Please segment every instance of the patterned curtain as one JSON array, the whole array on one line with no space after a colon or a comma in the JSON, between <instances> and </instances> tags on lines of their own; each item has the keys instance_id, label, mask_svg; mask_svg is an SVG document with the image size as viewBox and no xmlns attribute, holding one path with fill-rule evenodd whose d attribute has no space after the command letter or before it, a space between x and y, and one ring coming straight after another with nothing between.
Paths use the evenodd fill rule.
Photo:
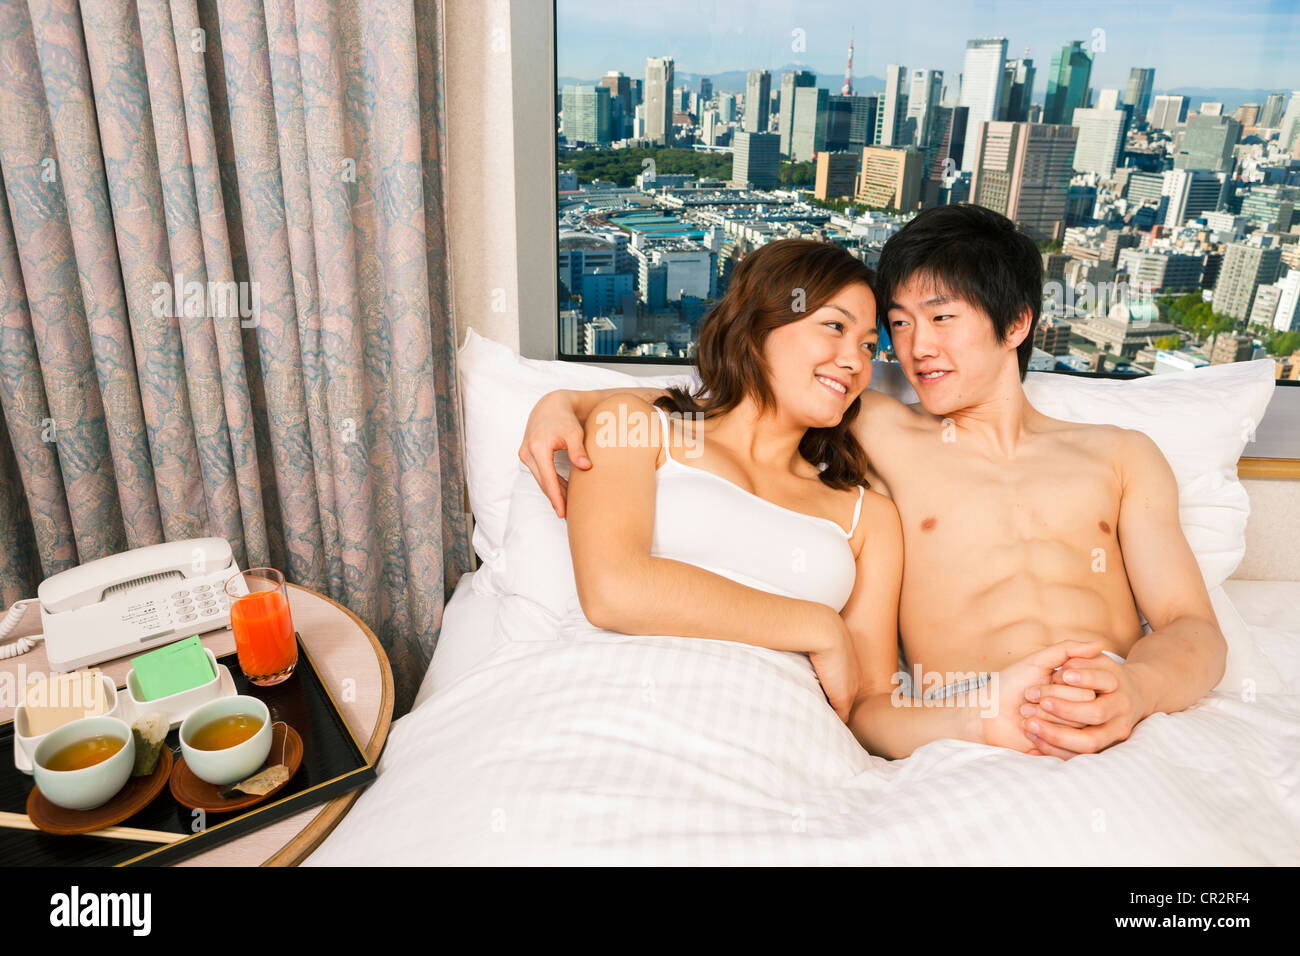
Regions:
<instances>
[{"instance_id":1,"label":"patterned curtain","mask_svg":"<svg viewBox=\"0 0 1300 956\"><path fill-rule=\"evenodd\" d=\"M455 338L445 244L442 0L0 0L0 482L0 605L34 595L42 578L98 557L163 541L213 535L228 539L242 567L267 565L349 607L377 633L394 666L397 714L407 711L436 643L445 599L470 562L454 368Z\"/></svg>"}]
</instances>

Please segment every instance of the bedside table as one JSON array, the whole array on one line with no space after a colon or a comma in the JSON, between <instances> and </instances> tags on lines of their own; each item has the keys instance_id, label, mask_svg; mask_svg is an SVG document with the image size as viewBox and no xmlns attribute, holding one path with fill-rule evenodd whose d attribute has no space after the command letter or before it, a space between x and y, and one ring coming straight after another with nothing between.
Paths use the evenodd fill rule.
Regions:
<instances>
[{"instance_id":1,"label":"bedside table","mask_svg":"<svg viewBox=\"0 0 1300 956\"><path fill-rule=\"evenodd\" d=\"M383 648L369 628L347 608L325 596L290 583L287 587L294 624L323 681L369 762L377 763L391 723L394 700L392 671ZM313 851L344 815L362 790L358 789L182 861L177 866L291 866ZM28 673L49 671L43 642L26 654L0 661L0 673L10 672L17 681L20 663ZM201 642L218 657L234 651L233 633L228 628L201 635ZM11 638L41 633L39 610L31 604ZM125 657L97 665L120 686L131 666ZM0 721L12 720L15 706L0 706Z\"/></svg>"}]
</instances>

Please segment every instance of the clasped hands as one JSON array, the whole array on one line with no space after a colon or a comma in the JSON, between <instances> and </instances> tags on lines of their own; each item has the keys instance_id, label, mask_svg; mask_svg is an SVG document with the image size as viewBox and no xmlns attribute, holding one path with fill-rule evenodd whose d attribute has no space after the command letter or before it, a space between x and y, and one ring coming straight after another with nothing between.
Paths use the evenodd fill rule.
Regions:
<instances>
[{"instance_id":1,"label":"clasped hands","mask_svg":"<svg viewBox=\"0 0 1300 956\"><path fill-rule=\"evenodd\" d=\"M1095 753L1129 737L1134 727L1152 711L1140 679L1141 665L1130 663L1121 664L1101 653L1100 643L1093 642L1093 654L1072 656L1052 673L1050 683L1036 683L1027 687L1019 710L1024 734L1034 747L1027 752L1067 759L1082 753Z\"/></svg>"}]
</instances>

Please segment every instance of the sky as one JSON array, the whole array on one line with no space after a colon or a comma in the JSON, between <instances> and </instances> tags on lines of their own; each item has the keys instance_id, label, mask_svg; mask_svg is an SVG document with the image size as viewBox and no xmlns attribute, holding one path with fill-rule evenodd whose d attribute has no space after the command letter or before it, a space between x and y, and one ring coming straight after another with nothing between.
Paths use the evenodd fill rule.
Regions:
<instances>
[{"instance_id":1,"label":"sky","mask_svg":"<svg viewBox=\"0 0 1300 956\"><path fill-rule=\"evenodd\" d=\"M1076 39L1096 49L1091 88L1125 88L1130 66L1155 67L1155 88L1204 87L1292 90L1300 86L1300 0L1095 0L1067 3L1050 0L893 0L887 4L873 0L556 0L559 75L594 81L610 69L642 77L646 56L673 56L678 72L709 74L731 70L774 69L798 61L824 73L843 75L851 26L854 32L854 76L883 76L887 64L944 71L946 84L953 85L961 70L966 40L983 36L1006 36L1009 58L1022 57L1027 46L1037 69L1036 88L1041 96L1052 51Z\"/></svg>"}]
</instances>

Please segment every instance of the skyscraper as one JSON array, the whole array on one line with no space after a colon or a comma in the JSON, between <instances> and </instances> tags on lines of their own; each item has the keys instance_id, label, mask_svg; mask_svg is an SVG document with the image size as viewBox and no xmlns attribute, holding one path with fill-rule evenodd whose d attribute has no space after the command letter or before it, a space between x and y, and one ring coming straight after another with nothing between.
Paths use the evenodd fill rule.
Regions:
<instances>
[{"instance_id":1,"label":"skyscraper","mask_svg":"<svg viewBox=\"0 0 1300 956\"><path fill-rule=\"evenodd\" d=\"M968 147L975 138L973 134L979 123L997 120L997 111L1001 103L1007 44L1005 37L971 39L967 42L964 59L959 105L967 107L968 129L965 136ZM974 149L967 148L961 169L970 171L974 156Z\"/></svg>"},{"instance_id":2,"label":"skyscraper","mask_svg":"<svg viewBox=\"0 0 1300 956\"><path fill-rule=\"evenodd\" d=\"M563 88L562 101L564 135L569 142L578 141L593 144L608 144L611 138L611 101L609 89L603 85L571 85Z\"/></svg>"},{"instance_id":3,"label":"skyscraper","mask_svg":"<svg viewBox=\"0 0 1300 956\"><path fill-rule=\"evenodd\" d=\"M794 162L809 162L815 158L815 154L827 148L827 135L829 123L829 91L823 88L811 87L799 87L794 90L795 97L793 126L790 143L790 159Z\"/></svg>"},{"instance_id":4,"label":"skyscraper","mask_svg":"<svg viewBox=\"0 0 1300 956\"><path fill-rule=\"evenodd\" d=\"M1242 242L1228 244L1219 276L1213 295L1213 306L1215 311L1244 321L1249 316L1255 293L1260 285L1272 284L1278 277L1280 262L1280 249L1276 246L1268 247Z\"/></svg>"},{"instance_id":5,"label":"skyscraper","mask_svg":"<svg viewBox=\"0 0 1300 956\"><path fill-rule=\"evenodd\" d=\"M736 95L731 93L723 92L719 92L717 97L718 101L717 107L720 120L724 123L731 123L735 121L736 117Z\"/></svg>"},{"instance_id":6,"label":"skyscraper","mask_svg":"<svg viewBox=\"0 0 1300 956\"><path fill-rule=\"evenodd\" d=\"M1283 150L1289 149L1295 141L1300 141L1300 136L1297 136L1297 130L1300 130L1300 90L1293 90L1280 123L1279 144Z\"/></svg>"},{"instance_id":7,"label":"skyscraper","mask_svg":"<svg viewBox=\"0 0 1300 956\"><path fill-rule=\"evenodd\" d=\"M1073 167L1077 172L1093 172L1105 178L1110 177L1119 163L1125 140L1128 122L1127 110L1099 108L1078 108L1074 110L1073 124L1079 131Z\"/></svg>"},{"instance_id":8,"label":"skyscraper","mask_svg":"<svg viewBox=\"0 0 1300 956\"><path fill-rule=\"evenodd\" d=\"M747 78L742 127L746 132L765 132L768 128L771 76L768 70L750 70Z\"/></svg>"},{"instance_id":9,"label":"skyscraper","mask_svg":"<svg viewBox=\"0 0 1300 956\"><path fill-rule=\"evenodd\" d=\"M1234 119L1217 115L1203 116L1194 116L1187 121L1181 147L1174 158L1174 169L1224 170L1229 172L1233 171L1233 148L1241 139L1242 125Z\"/></svg>"},{"instance_id":10,"label":"skyscraper","mask_svg":"<svg viewBox=\"0 0 1300 956\"><path fill-rule=\"evenodd\" d=\"M951 107L940 106L935 109L931 125L932 150L927 153L926 159L929 164L926 173L926 180L941 182L956 175L957 170L961 168L965 150L965 137L968 127L968 108L963 106Z\"/></svg>"},{"instance_id":11,"label":"skyscraper","mask_svg":"<svg viewBox=\"0 0 1300 956\"><path fill-rule=\"evenodd\" d=\"M1188 108L1188 99L1180 95L1157 95L1152 106L1150 120L1150 126L1167 131L1171 131L1186 120Z\"/></svg>"},{"instance_id":12,"label":"skyscraper","mask_svg":"<svg viewBox=\"0 0 1300 956\"><path fill-rule=\"evenodd\" d=\"M1147 120L1147 115L1150 108L1154 82L1154 68L1139 68L1132 68L1123 100L1124 103L1133 107L1133 123L1138 124L1145 124Z\"/></svg>"},{"instance_id":13,"label":"skyscraper","mask_svg":"<svg viewBox=\"0 0 1300 956\"><path fill-rule=\"evenodd\" d=\"M1177 227L1204 214L1218 209L1225 197L1227 177L1224 173L1217 173L1204 169L1184 169L1165 170L1162 194L1169 197L1164 224L1172 228Z\"/></svg>"},{"instance_id":14,"label":"skyscraper","mask_svg":"<svg viewBox=\"0 0 1300 956\"><path fill-rule=\"evenodd\" d=\"M849 136L849 148L858 155L865 146L873 145L876 127L876 118L879 105L879 97L874 95L864 95L854 94L847 98L851 101L851 122Z\"/></svg>"},{"instance_id":15,"label":"skyscraper","mask_svg":"<svg viewBox=\"0 0 1300 956\"><path fill-rule=\"evenodd\" d=\"M789 157L791 145L790 140L794 120L795 88L816 86L816 74L810 71L801 70L799 71L786 71L782 76L780 92L778 120L779 124L780 152L783 157Z\"/></svg>"},{"instance_id":16,"label":"skyscraper","mask_svg":"<svg viewBox=\"0 0 1300 956\"><path fill-rule=\"evenodd\" d=\"M674 80L674 60L670 57L649 57L646 61L646 73L644 99L645 136L655 145L672 146L674 142L672 127L672 100Z\"/></svg>"},{"instance_id":17,"label":"skyscraper","mask_svg":"<svg viewBox=\"0 0 1300 956\"><path fill-rule=\"evenodd\" d=\"M1267 97L1256 124L1260 127L1273 129L1279 126L1283 114L1286 96L1282 93L1272 93Z\"/></svg>"},{"instance_id":18,"label":"skyscraper","mask_svg":"<svg viewBox=\"0 0 1300 956\"><path fill-rule=\"evenodd\" d=\"M929 145L929 119L933 109L939 105L943 84L943 71L915 69L910 72L907 107L903 145L916 145L924 149Z\"/></svg>"},{"instance_id":19,"label":"skyscraper","mask_svg":"<svg viewBox=\"0 0 1300 956\"><path fill-rule=\"evenodd\" d=\"M1033 238L1041 240L1059 239L1063 235L1069 185L1079 129L1072 126L995 121L977 124L975 137L967 141L966 152L972 156L971 201L1005 215Z\"/></svg>"},{"instance_id":20,"label":"skyscraper","mask_svg":"<svg viewBox=\"0 0 1300 956\"><path fill-rule=\"evenodd\" d=\"M873 96L832 94L828 98L828 116L824 149L831 151L851 151L856 159L860 156L862 148L871 144L874 130L877 98Z\"/></svg>"},{"instance_id":21,"label":"skyscraper","mask_svg":"<svg viewBox=\"0 0 1300 956\"><path fill-rule=\"evenodd\" d=\"M894 145L902 134L907 108L907 95L906 91L907 73L906 66L891 64L886 67L885 92L880 98L877 111L876 144L889 146Z\"/></svg>"},{"instance_id":22,"label":"skyscraper","mask_svg":"<svg viewBox=\"0 0 1300 956\"><path fill-rule=\"evenodd\" d=\"M599 85L606 87L609 91L611 100L611 129L610 134L612 139L622 139L631 135L631 121L634 114L631 87L631 79L618 71L608 71L601 80Z\"/></svg>"},{"instance_id":23,"label":"skyscraper","mask_svg":"<svg viewBox=\"0 0 1300 956\"><path fill-rule=\"evenodd\" d=\"M999 115L995 118L1013 122L1023 122L1028 120L1028 112L1032 96L1035 74L1035 68L1032 59L1006 60L1003 82L1007 84L1001 98L1003 105Z\"/></svg>"},{"instance_id":24,"label":"skyscraper","mask_svg":"<svg viewBox=\"0 0 1300 956\"><path fill-rule=\"evenodd\" d=\"M755 133L742 130L735 132L732 181L742 185L746 184L756 189L771 189L779 185L779 137L773 133Z\"/></svg>"},{"instance_id":25,"label":"skyscraper","mask_svg":"<svg viewBox=\"0 0 1300 956\"><path fill-rule=\"evenodd\" d=\"M1101 89L1098 94L1095 108L1102 110L1114 110L1120 108L1119 90L1115 89Z\"/></svg>"},{"instance_id":26,"label":"skyscraper","mask_svg":"<svg viewBox=\"0 0 1300 956\"><path fill-rule=\"evenodd\" d=\"M1084 49L1082 41L1074 41L1068 46L1063 47L1053 53L1049 70L1043 120L1047 124L1070 124L1075 108L1087 107L1092 56Z\"/></svg>"},{"instance_id":27,"label":"skyscraper","mask_svg":"<svg viewBox=\"0 0 1300 956\"><path fill-rule=\"evenodd\" d=\"M1276 284L1281 287L1278 305L1274 314L1274 330L1281 332L1300 330L1300 270L1292 269Z\"/></svg>"}]
</instances>

